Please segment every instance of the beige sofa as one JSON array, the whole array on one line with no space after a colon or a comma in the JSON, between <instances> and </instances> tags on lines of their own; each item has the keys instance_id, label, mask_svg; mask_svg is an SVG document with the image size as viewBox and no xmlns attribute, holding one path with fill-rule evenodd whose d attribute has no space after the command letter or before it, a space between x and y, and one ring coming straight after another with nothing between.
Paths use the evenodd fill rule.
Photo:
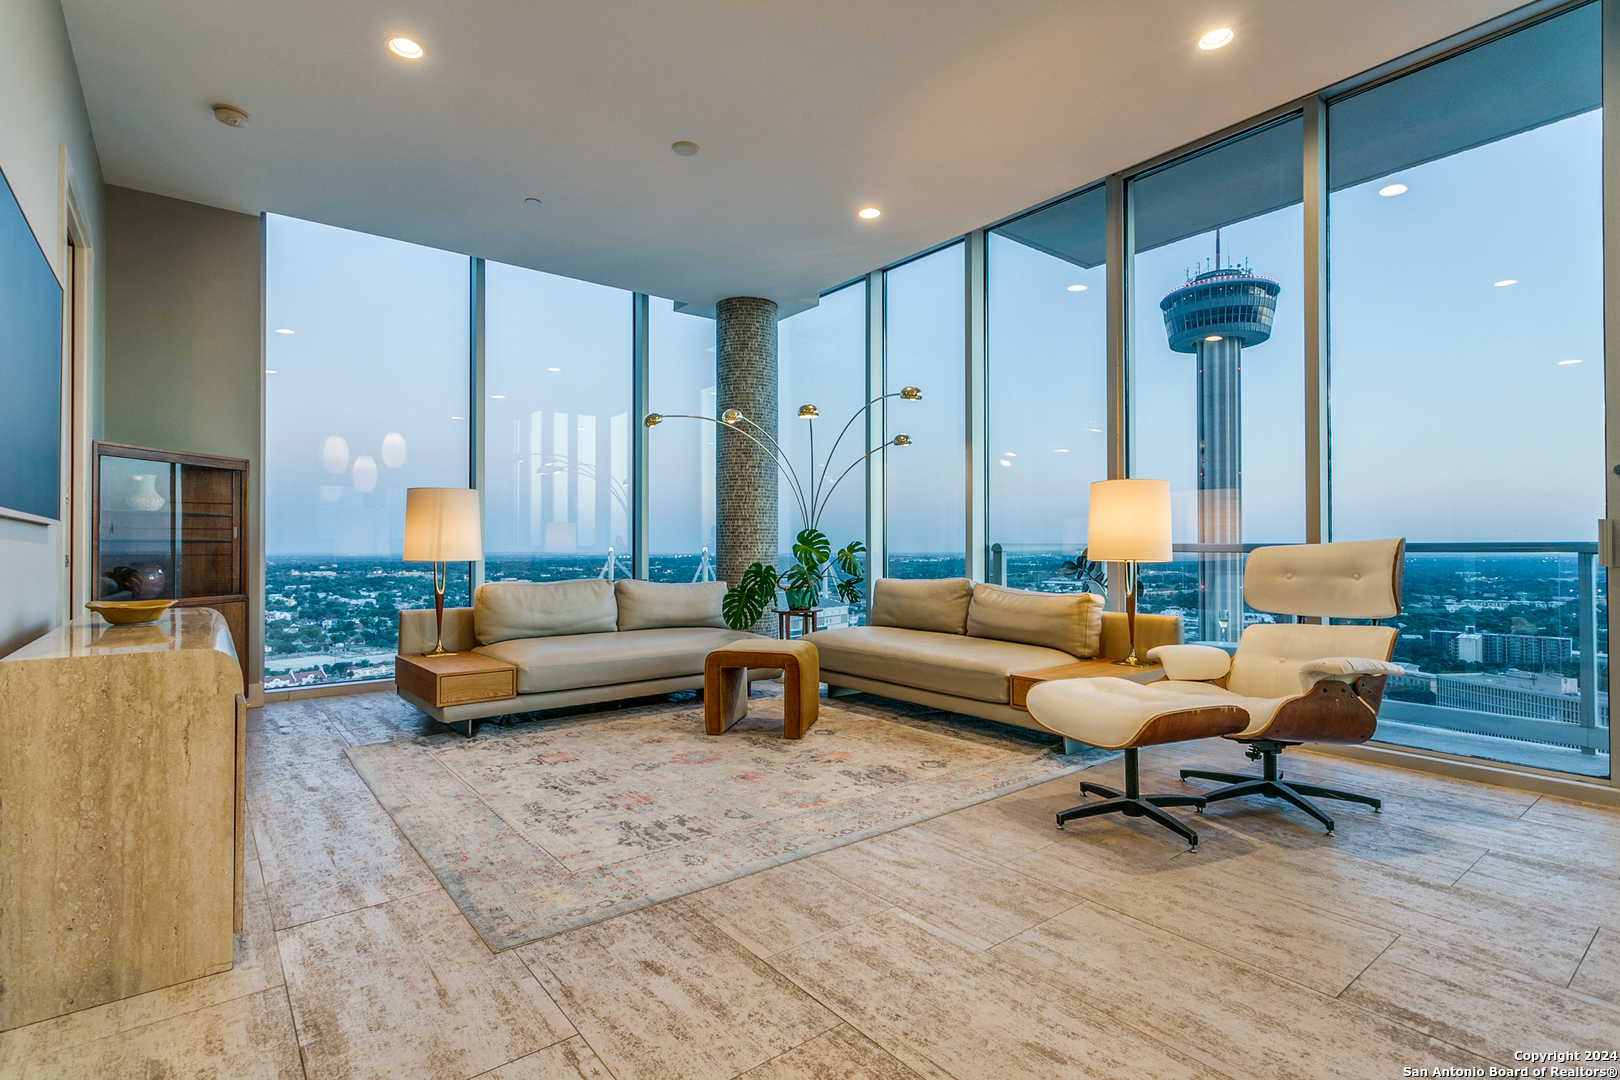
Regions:
<instances>
[{"instance_id":1,"label":"beige sofa","mask_svg":"<svg viewBox=\"0 0 1620 1080\"><path fill-rule=\"evenodd\" d=\"M477 652L517 666L517 698L439 707L401 688L398 695L442 723L464 723L470 720L702 688L704 661L709 651L759 635L728 629L720 611L726 583L665 584L635 580L587 580L546 583L489 583L478 588L472 608L446 608L442 640L447 650ZM435 613L430 609L399 612L399 653L422 654L435 647ZM750 671L750 681L776 678L781 671Z\"/></svg>"},{"instance_id":2,"label":"beige sofa","mask_svg":"<svg viewBox=\"0 0 1620 1080\"><path fill-rule=\"evenodd\" d=\"M874 582L869 626L822 630L804 638L817 646L823 681L832 688L847 688L1044 731L1028 714L1009 705L1010 675L1095 658L1121 658L1130 651L1125 613L1103 611L1101 598L1093 595L1037 593L973 583L969 579L908 580L883 578ZM1136 622L1137 652L1182 641L1181 621L1177 616L1137 615Z\"/></svg>"}]
</instances>

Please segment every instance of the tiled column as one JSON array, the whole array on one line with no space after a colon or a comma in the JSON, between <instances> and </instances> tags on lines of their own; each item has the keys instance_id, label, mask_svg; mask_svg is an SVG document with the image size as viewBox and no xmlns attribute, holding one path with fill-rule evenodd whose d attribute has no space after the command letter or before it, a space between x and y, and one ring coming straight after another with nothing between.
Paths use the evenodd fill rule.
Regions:
<instances>
[{"instance_id":1,"label":"tiled column","mask_svg":"<svg viewBox=\"0 0 1620 1080\"><path fill-rule=\"evenodd\" d=\"M747 566L755 561L776 565L778 519L778 468L769 454L738 432L721 426L717 440L716 501L716 577L735 586ZM747 296L720 300L716 306L717 407L721 415L734 407L772 438L777 437L778 405L777 303ZM738 427L769 447L771 442L757 429L741 422ZM768 614L755 631L775 634L775 618Z\"/></svg>"}]
</instances>

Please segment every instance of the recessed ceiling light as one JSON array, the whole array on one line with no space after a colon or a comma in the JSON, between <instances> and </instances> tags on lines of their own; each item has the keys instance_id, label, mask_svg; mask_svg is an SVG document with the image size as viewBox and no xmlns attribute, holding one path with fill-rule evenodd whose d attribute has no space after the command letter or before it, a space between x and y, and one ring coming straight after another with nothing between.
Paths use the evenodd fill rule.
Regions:
<instances>
[{"instance_id":1,"label":"recessed ceiling light","mask_svg":"<svg viewBox=\"0 0 1620 1080\"><path fill-rule=\"evenodd\" d=\"M265 369L265 374L275 374L278 372L274 369ZM1567 361L1565 363L1577 363L1580 361Z\"/></svg>"},{"instance_id":2,"label":"recessed ceiling light","mask_svg":"<svg viewBox=\"0 0 1620 1080\"><path fill-rule=\"evenodd\" d=\"M1205 336L1204 341L1220 341L1224 339L1221 335L1212 335Z\"/></svg>"},{"instance_id":3,"label":"recessed ceiling light","mask_svg":"<svg viewBox=\"0 0 1620 1080\"><path fill-rule=\"evenodd\" d=\"M1057 448L1052 452L1057 453L1067 453L1070 451L1065 448Z\"/></svg>"},{"instance_id":4,"label":"recessed ceiling light","mask_svg":"<svg viewBox=\"0 0 1620 1080\"><path fill-rule=\"evenodd\" d=\"M1494 287L1505 287L1514 285L1518 283L1517 279L1503 279L1494 283Z\"/></svg>"},{"instance_id":5,"label":"recessed ceiling light","mask_svg":"<svg viewBox=\"0 0 1620 1080\"><path fill-rule=\"evenodd\" d=\"M858 216L863 219L870 220L880 217L881 211L875 207L866 207L858 210Z\"/></svg>"},{"instance_id":6,"label":"recessed ceiling light","mask_svg":"<svg viewBox=\"0 0 1620 1080\"><path fill-rule=\"evenodd\" d=\"M549 367L547 370L551 372L560 372L560 367Z\"/></svg>"},{"instance_id":7,"label":"recessed ceiling light","mask_svg":"<svg viewBox=\"0 0 1620 1080\"><path fill-rule=\"evenodd\" d=\"M1010 467L1013 463L1005 458L999 459L999 464L1003 466Z\"/></svg>"},{"instance_id":8,"label":"recessed ceiling light","mask_svg":"<svg viewBox=\"0 0 1620 1080\"><path fill-rule=\"evenodd\" d=\"M1198 42L1200 48L1206 50L1212 50L1220 48L1230 43L1234 37L1234 31L1229 28L1219 28L1210 31L1201 36Z\"/></svg>"},{"instance_id":9,"label":"recessed ceiling light","mask_svg":"<svg viewBox=\"0 0 1620 1080\"><path fill-rule=\"evenodd\" d=\"M527 197L524 201L527 206L540 206L542 203L540 199L535 197Z\"/></svg>"},{"instance_id":10,"label":"recessed ceiling light","mask_svg":"<svg viewBox=\"0 0 1620 1080\"><path fill-rule=\"evenodd\" d=\"M1101 433L1101 429L1097 428L1089 428L1088 431L1095 433Z\"/></svg>"},{"instance_id":11,"label":"recessed ceiling light","mask_svg":"<svg viewBox=\"0 0 1620 1080\"><path fill-rule=\"evenodd\" d=\"M493 399L504 399L505 395L498 394L494 394L490 396Z\"/></svg>"},{"instance_id":12,"label":"recessed ceiling light","mask_svg":"<svg viewBox=\"0 0 1620 1080\"><path fill-rule=\"evenodd\" d=\"M1583 362L1583 360L1578 358L1566 359L1557 362L1559 366L1563 366L1579 364Z\"/></svg>"},{"instance_id":13,"label":"recessed ceiling light","mask_svg":"<svg viewBox=\"0 0 1620 1080\"><path fill-rule=\"evenodd\" d=\"M1082 292L1087 290L1088 286L1084 284L1073 284L1067 287L1067 291L1074 292Z\"/></svg>"},{"instance_id":14,"label":"recessed ceiling light","mask_svg":"<svg viewBox=\"0 0 1620 1080\"><path fill-rule=\"evenodd\" d=\"M291 335L295 333L294 330L287 328L279 328L274 331L279 334L287 335Z\"/></svg>"},{"instance_id":15,"label":"recessed ceiling light","mask_svg":"<svg viewBox=\"0 0 1620 1080\"><path fill-rule=\"evenodd\" d=\"M692 157L698 153L700 148L696 143L684 140L675 142L671 146L672 151L678 155Z\"/></svg>"},{"instance_id":16,"label":"recessed ceiling light","mask_svg":"<svg viewBox=\"0 0 1620 1080\"><path fill-rule=\"evenodd\" d=\"M424 54L422 46L413 40L406 37L397 36L386 39L386 45L389 50L400 57L413 60L422 58Z\"/></svg>"},{"instance_id":17,"label":"recessed ceiling light","mask_svg":"<svg viewBox=\"0 0 1620 1080\"><path fill-rule=\"evenodd\" d=\"M1409 189L1406 185L1399 183L1393 183L1385 186L1379 189L1378 194L1384 197L1393 197L1404 193Z\"/></svg>"},{"instance_id":18,"label":"recessed ceiling light","mask_svg":"<svg viewBox=\"0 0 1620 1080\"><path fill-rule=\"evenodd\" d=\"M466 418L459 416L451 416L450 419L455 420L463 420Z\"/></svg>"}]
</instances>

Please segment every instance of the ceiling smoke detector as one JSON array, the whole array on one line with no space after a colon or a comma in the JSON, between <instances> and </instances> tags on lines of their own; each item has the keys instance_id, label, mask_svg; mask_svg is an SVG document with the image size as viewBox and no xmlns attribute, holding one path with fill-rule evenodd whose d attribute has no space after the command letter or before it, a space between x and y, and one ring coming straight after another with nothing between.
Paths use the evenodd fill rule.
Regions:
<instances>
[{"instance_id":1,"label":"ceiling smoke detector","mask_svg":"<svg viewBox=\"0 0 1620 1080\"><path fill-rule=\"evenodd\" d=\"M222 124L235 128L240 128L248 122L248 114L240 108L225 104L216 104L211 107L215 118Z\"/></svg>"},{"instance_id":2,"label":"ceiling smoke detector","mask_svg":"<svg viewBox=\"0 0 1620 1080\"><path fill-rule=\"evenodd\" d=\"M696 155L699 151L699 147L696 143L689 141L676 141L671 146L672 151L678 155L690 157Z\"/></svg>"}]
</instances>

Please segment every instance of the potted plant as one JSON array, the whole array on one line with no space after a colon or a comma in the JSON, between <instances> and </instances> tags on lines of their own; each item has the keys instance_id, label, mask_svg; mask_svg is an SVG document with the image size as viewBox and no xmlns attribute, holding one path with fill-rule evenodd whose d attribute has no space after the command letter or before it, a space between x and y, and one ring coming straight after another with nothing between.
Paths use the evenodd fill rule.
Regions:
<instances>
[{"instance_id":1,"label":"potted plant","mask_svg":"<svg viewBox=\"0 0 1620 1080\"><path fill-rule=\"evenodd\" d=\"M756 624L779 591L785 594L789 608L802 609L818 606L822 584L830 582L844 603L859 603L862 598L862 569L858 557L866 551L861 541L853 541L833 554L827 536L814 528L799 532L792 549L795 562L779 574L774 567L755 562L744 571L739 582L723 598L723 615L729 627L742 631Z\"/></svg>"},{"instance_id":2,"label":"potted plant","mask_svg":"<svg viewBox=\"0 0 1620 1080\"><path fill-rule=\"evenodd\" d=\"M1066 560L1057 571L1062 577L1073 578L1084 592L1094 592L1099 595L1107 597L1107 577L1105 564L1087 558L1087 549L1083 549L1075 560Z\"/></svg>"}]
</instances>

